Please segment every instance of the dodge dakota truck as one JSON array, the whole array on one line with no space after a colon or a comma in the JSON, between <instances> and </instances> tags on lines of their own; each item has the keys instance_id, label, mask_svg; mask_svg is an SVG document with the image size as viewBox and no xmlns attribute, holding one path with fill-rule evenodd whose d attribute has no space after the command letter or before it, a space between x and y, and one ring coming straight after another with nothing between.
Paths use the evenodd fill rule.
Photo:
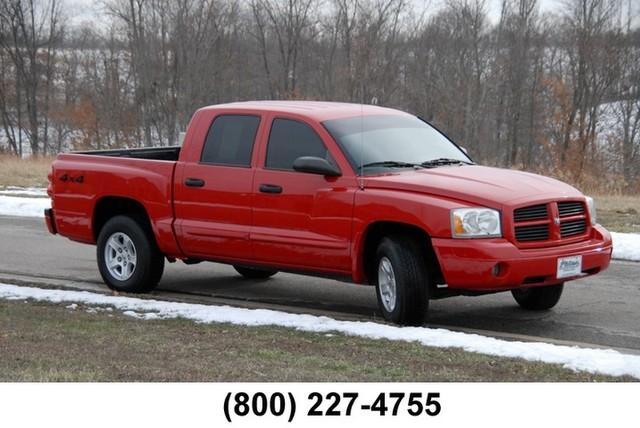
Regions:
<instances>
[{"instance_id":1,"label":"dodge dakota truck","mask_svg":"<svg viewBox=\"0 0 640 428\"><path fill-rule=\"evenodd\" d=\"M58 155L51 168L48 190L53 206L44 213L48 230L79 242L96 245L98 270L107 285L114 290L137 293L152 291L162 277L165 261L191 263L209 261L233 265L240 275L262 281L281 271L330 277L375 286L380 312L391 322L418 326L425 321L430 299L510 291L521 308L546 311L558 302L566 281L596 274L609 266L612 249L611 235L597 223L593 200L567 184L535 174L477 165L462 149L433 126L411 114L388 108L340 103L315 102L264 101L208 106L194 113L181 147L96 151Z\"/></svg>"}]
</instances>

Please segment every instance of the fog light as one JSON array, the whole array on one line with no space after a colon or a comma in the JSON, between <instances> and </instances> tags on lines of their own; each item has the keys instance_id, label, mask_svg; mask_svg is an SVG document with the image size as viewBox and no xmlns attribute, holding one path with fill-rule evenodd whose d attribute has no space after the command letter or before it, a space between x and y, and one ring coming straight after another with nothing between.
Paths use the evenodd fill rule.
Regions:
<instances>
[{"instance_id":1,"label":"fog light","mask_svg":"<svg viewBox=\"0 0 640 428\"><path fill-rule=\"evenodd\" d=\"M503 267L502 263L498 263L492 268L492 272L493 276L497 277L500 276L503 271Z\"/></svg>"}]
</instances>

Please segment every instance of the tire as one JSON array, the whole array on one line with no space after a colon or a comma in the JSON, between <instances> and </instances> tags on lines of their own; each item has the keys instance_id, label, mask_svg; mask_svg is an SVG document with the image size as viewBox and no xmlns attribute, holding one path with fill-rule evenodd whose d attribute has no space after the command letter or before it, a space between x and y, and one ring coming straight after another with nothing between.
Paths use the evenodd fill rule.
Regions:
<instances>
[{"instance_id":1,"label":"tire","mask_svg":"<svg viewBox=\"0 0 640 428\"><path fill-rule=\"evenodd\" d=\"M398 324L420 326L426 321L429 299L429 277L426 265L426 259L419 245L412 236L396 235L383 238L376 251L376 264L373 272L379 309L386 320ZM391 298L386 283L395 283L395 298Z\"/></svg>"},{"instance_id":2,"label":"tire","mask_svg":"<svg viewBox=\"0 0 640 428\"><path fill-rule=\"evenodd\" d=\"M555 306L559 301L563 291L564 284L562 282L561 284L546 286L512 290L511 293L518 304L523 308L529 310L548 310Z\"/></svg>"},{"instance_id":3,"label":"tire","mask_svg":"<svg viewBox=\"0 0 640 428\"><path fill-rule=\"evenodd\" d=\"M147 293L156 287L162 276L164 268L164 256L157 246L151 230L142 226L143 222L128 216L121 215L110 218L100 232L97 244L97 260L100 273L108 287L116 291L135 293ZM110 268L109 264L116 265Z\"/></svg>"},{"instance_id":4,"label":"tire","mask_svg":"<svg viewBox=\"0 0 640 428\"><path fill-rule=\"evenodd\" d=\"M234 268L239 274L248 279L266 279L278 273L278 271L255 268L244 267L233 265Z\"/></svg>"}]
</instances>

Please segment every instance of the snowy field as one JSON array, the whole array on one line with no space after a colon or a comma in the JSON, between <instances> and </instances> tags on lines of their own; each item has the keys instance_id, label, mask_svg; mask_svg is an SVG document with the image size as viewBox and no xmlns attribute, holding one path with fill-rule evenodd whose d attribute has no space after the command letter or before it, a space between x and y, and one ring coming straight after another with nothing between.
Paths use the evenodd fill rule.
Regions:
<instances>
[{"instance_id":1,"label":"snowy field","mask_svg":"<svg viewBox=\"0 0 640 428\"><path fill-rule=\"evenodd\" d=\"M640 263L640 234L630 233L623 233L611 232L614 248L612 257L615 259L635 261Z\"/></svg>"},{"instance_id":2,"label":"snowy field","mask_svg":"<svg viewBox=\"0 0 640 428\"><path fill-rule=\"evenodd\" d=\"M37 188L24 188L10 187L5 189L0 189L0 215L20 216L31 217L43 217L43 210L50 207L50 201L46 196L46 190ZM612 232L613 241L614 243L613 258L623 260L640 261L640 234L628 233L620 233Z\"/></svg>"},{"instance_id":3,"label":"snowy field","mask_svg":"<svg viewBox=\"0 0 640 428\"><path fill-rule=\"evenodd\" d=\"M0 284L0 298L8 300L31 300L68 304L67 309L76 310L78 304L89 305L91 310L112 308L126 315L143 320L181 318L200 323L228 323L245 326L277 326L315 333L337 333L377 340L385 339L394 341L417 342L425 346L443 348L459 348L466 351L501 357L520 358L531 361L559 364L568 369L615 376L628 375L640 379L640 356L624 354L610 349L596 349L565 346L534 342L507 341L478 335L451 331L439 328L413 327L401 327L371 322L341 321L322 316L295 314L263 309L250 309L164 301L107 295L83 291L46 289Z\"/></svg>"},{"instance_id":4,"label":"snowy field","mask_svg":"<svg viewBox=\"0 0 640 428\"><path fill-rule=\"evenodd\" d=\"M34 197L47 198L46 188L33 188L15 187L11 186L4 188L0 189L0 196L9 196L18 197L23 196Z\"/></svg>"},{"instance_id":5,"label":"snowy field","mask_svg":"<svg viewBox=\"0 0 640 428\"><path fill-rule=\"evenodd\" d=\"M44 208L51 208L50 199L45 197L30 197L23 193L24 196L9 196L4 192L8 191L0 191L0 215L34 217L43 217Z\"/></svg>"}]
</instances>

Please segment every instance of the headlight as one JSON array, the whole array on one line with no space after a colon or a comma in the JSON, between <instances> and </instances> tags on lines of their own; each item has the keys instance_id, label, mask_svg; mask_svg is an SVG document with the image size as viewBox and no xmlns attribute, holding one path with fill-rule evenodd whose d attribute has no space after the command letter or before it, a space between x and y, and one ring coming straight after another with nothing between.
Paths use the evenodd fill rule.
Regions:
<instances>
[{"instance_id":1,"label":"headlight","mask_svg":"<svg viewBox=\"0 0 640 428\"><path fill-rule=\"evenodd\" d=\"M501 230L500 214L497 210L486 208L460 208L451 210L452 237L457 238L496 237L502 237Z\"/></svg>"},{"instance_id":2,"label":"headlight","mask_svg":"<svg viewBox=\"0 0 640 428\"><path fill-rule=\"evenodd\" d=\"M587 196L586 198L587 206L592 225L596 225L596 209L595 202L593 198Z\"/></svg>"}]
</instances>

